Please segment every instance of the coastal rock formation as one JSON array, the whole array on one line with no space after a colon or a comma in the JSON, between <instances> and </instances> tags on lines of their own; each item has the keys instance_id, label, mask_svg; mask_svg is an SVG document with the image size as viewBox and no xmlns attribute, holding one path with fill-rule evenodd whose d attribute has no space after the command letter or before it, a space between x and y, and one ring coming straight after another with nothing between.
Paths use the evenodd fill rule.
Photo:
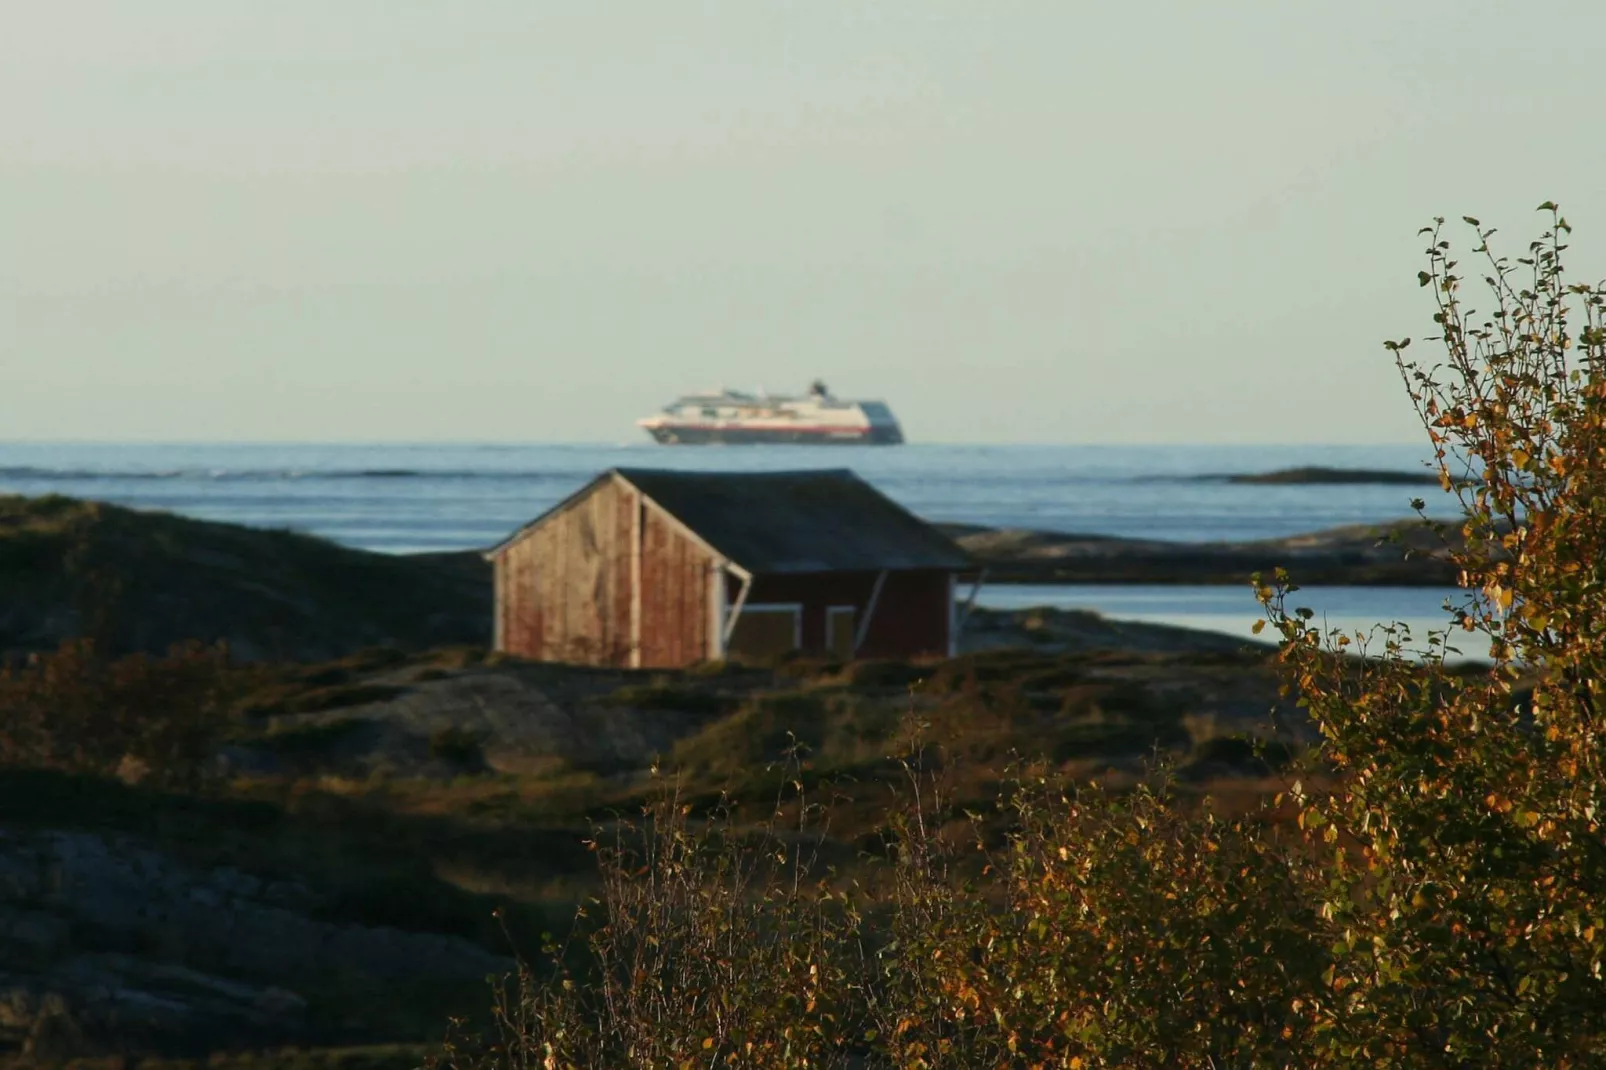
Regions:
<instances>
[{"instance_id":1,"label":"coastal rock formation","mask_svg":"<svg viewBox=\"0 0 1606 1070\"><path fill-rule=\"evenodd\" d=\"M447 781L466 775L538 776L560 769L585 770L608 777L641 769L752 696L779 687L773 667L726 665L664 685L667 674L495 659L445 670L408 662L350 678L344 688L358 700L306 712L291 711L300 701L287 693L282 710L270 707L253 716L254 733L237 737L220 756L227 770L244 774L283 777L333 776L362 781L397 777ZM960 641L961 656L1023 651L1038 657L1077 657L1110 653L1164 658L1266 656L1272 645L1207 631L1107 618L1093 612L1042 607L1016 610L975 609L968 616ZM935 667L906 666L900 671L912 681L935 673Z\"/></svg>"},{"instance_id":2,"label":"coastal rock formation","mask_svg":"<svg viewBox=\"0 0 1606 1070\"><path fill-rule=\"evenodd\" d=\"M0 653L51 649L67 638L92 637L107 651L161 653L178 641L227 642L237 659L324 660L375 644L414 649L449 643L482 643L489 639L491 595L488 567L475 554L389 555L349 549L321 539L282 531L260 530L67 498L0 498Z\"/></svg>"},{"instance_id":3,"label":"coastal rock formation","mask_svg":"<svg viewBox=\"0 0 1606 1070\"><path fill-rule=\"evenodd\" d=\"M597 770L642 767L699 723L691 711L656 710L645 717L614 696L639 678L636 673L514 661L445 672L403 667L364 676L352 694L372 693L372 698L308 712L273 712L257 718L260 734L228 749L223 758L235 770L272 774L316 772L354 778L399 776L447 779L467 773L538 774L559 765Z\"/></svg>"},{"instance_id":4,"label":"coastal rock formation","mask_svg":"<svg viewBox=\"0 0 1606 1070\"><path fill-rule=\"evenodd\" d=\"M296 990L334 976L382 985L409 978L470 982L507 971L512 963L459 938L318 920L319 896L296 883L266 881L234 869L196 869L131 838L88 832L49 830L0 832L0 1047L47 1060L118 1051L203 1052L319 1040L309 1019L307 998Z\"/></svg>"},{"instance_id":5,"label":"coastal rock formation","mask_svg":"<svg viewBox=\"0 0 1606 1070\"><path fill-rule=\"evenodd\" d=\"M1441 537L1418 520L1379 525L1353 525L1285 538L1237 542L1185 543L1015 529L993 529L947 524L943 529L988 567L990 583L1040 583L1246 584L1251 574L1286 567L1300 584L1431 586L1454 585L1456 573Z\"/></svg>"},{"instance_id":6,"label":"coastal rock formation","mask_svg":"<svg viewBox=\"0 0 1606 1070\"><path fill-rule=\"evenodd\" d=\"M1274 649L1271 644L1241 639L1230 635L1166 625L1110 619L1094 612L1043 607L1008 611L978 609L971 613L962 640L962 651L967 653L994 650L1027 648L1041 652L1080 654L1098 651L1116 651L1159 655L1269 653Z\"/></svg>"},{"instance_id":7,"label":"coastal rock formation","mask_svg":"<svg viewBox=\"0 0 1606 1070\"><path fill-rule=\"evenodd\" d=\"M1236 484L1265 485L1416 485L1439 486L1440 481L1436 472L1338 468L1318 466L1305 466L1262 473L1242 473L1223 476L1204 476L1201 480L1218 480Z\"/></svg>"}]
</instances>

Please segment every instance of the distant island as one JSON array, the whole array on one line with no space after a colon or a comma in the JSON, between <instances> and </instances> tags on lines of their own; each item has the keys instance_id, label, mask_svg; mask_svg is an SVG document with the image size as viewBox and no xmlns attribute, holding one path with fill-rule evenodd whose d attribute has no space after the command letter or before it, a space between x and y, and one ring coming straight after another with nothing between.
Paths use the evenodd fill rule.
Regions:
<instances>
[{"instance_id":1,"label":"distant island","mask_svg":"<svg viewBox=\"0 0 1606 1070\"><path fill-rule=\"evenodd\" d=\"M1196 477L1197 481L1215 481L1240 484L1277 485L1336 484L1440 485L1440 478L1436 472L1408 472L1396 470L1354 469L1314 466L1302 466L1263 473L1216 474Z\"/></svg>"},{"instance_id":2,"label":"distant island","mask_svg":"<svg viewBox=\"0 0 1606 1070\"><path fill-rule=\"evenodd\" d=\"M1161 584L1226 585L1246 583L1250 574L1286 567L1304 584L1359 586L1451 586L1458 575L1443 537L1417 519L1405 519L1377 524L1357 524L1281 538L1196 543L952 524L936 525L987 567L989 582L1023 584Z\"/></svg>"}]
</instances>

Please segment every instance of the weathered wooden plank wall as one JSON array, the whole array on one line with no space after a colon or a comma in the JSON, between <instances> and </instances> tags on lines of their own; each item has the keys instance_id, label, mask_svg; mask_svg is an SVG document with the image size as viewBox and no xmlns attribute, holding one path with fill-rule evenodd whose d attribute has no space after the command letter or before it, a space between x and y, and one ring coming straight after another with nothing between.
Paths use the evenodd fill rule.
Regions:
<instances>
[{"instance_id":1,"label":"weathered wooden plank wall","mask_svg":"<svg viewBox=\"0 0 1606 1070\"><path fill-rule=\"evenodd\" d=\"M504 550L501 563L503 575L497 612L501 615L503 650L532 659L626 666L630 656L630 524L636 496L617 482L610 482L576 502Z\"/></svg>"},{"instance_id":2,"label":"weathered wooden plank wall","mask_svg":"<svg viewBox=\"0 0 1606 1070\"><path fill-rule=\"evenodd\" d=\"M643 516L641 578L641 666L646 667L675 667L706 659L709 646L711 560L706 550L657 510L648 507Z\"/></svg>"}]
</instances>

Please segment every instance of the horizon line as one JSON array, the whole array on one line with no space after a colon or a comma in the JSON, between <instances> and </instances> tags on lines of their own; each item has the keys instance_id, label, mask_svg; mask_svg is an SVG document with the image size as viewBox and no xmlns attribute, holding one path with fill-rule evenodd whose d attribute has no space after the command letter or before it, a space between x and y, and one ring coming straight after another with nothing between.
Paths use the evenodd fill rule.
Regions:
<instances>
[{"instance_id":1,"label":"horizon line","mask_svg":"<svg viewBox=\"0 0 1606 1070\"><path fill-rule=\"evenodd\" d=\"M1293 441L1253 440L1208 441L1204 440L1144 441L1078 440L926 440L902 443L897 446L873 446L766 443L733 445L666 446L649 440L624 442L605 439L417 439L383 438L366 439L270 438L0 438L0 448L13 446L102 447L136 446L177 447L212 446L243 447L424 447L519 448L560 447L631 449L694 453L808 448L855 452L868 449L894 452L912 447L1003 448L1393 448L1421 445L1431 447L1425 440Z\"/></svg>"}]
</instances>

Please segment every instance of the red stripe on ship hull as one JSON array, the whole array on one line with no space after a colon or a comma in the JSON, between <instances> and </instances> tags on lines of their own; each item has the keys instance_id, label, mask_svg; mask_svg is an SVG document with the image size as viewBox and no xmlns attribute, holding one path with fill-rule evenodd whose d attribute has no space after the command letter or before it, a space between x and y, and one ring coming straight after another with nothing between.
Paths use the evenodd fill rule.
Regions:
<instances>
[{"instance_id":1,"label":"red stripe on ship hull","mask_svg":"<svg viewBox=\"0 0 1606 1070\"><path fill-rule=\"evenodd\" d=\"M873 428L867 426L853 427L770 425L759 426L738 424L726 425L671 423L642 425L650 430L722 432L738 431L755 432L780 432L814 434L852 435L861 436L870 434Z\"/></svg>"}]
</instances>

